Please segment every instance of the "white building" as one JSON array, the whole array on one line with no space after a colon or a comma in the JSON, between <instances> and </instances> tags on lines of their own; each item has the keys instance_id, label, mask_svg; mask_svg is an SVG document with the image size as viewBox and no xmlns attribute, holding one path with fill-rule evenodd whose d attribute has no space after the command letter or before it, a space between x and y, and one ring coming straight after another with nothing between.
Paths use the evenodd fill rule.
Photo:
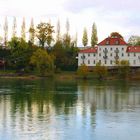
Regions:
<instances>
[{"instance_id":1,"label":"white building","mask_svg":"<svg viewBox=\"0 0 140 140\"><path fill-rule=\"evenodd\" d=\"M116 35L114 32L114 34L100 42L96 47L92 47L87 49L81 50L79 51L78 56L78 66L80 66L83 64L84 64L90 67L96 66L97 63L99 63L102 65L110 67L116 66L116 61L126 60L129 61L130 66L133 67L140 67L140 46L128 46L126 42L124 40L120 35L116 33Z\"/></svg>"}]
</instances>

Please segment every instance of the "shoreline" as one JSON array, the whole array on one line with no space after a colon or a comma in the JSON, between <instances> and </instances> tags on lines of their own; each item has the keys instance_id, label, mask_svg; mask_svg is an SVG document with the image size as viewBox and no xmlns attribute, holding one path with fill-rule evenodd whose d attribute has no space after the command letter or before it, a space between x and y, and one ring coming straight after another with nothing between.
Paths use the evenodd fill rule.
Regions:
<instances>
[{"instance_id":1,"label":"shoreline","mask_svg":"<svg viewBox=\"0 0 140 140\"><path fill-rule=\"evenodd\" d=\"M31 74L23 74L21 75L13 73L0 74L0 79L16 79L35 80L44 79L48 79L52 78L50 79L61 80L94 80L105 81L105 80L109 81L114 80L112 81L117 80L121 80L132 81L130 80L136 81L140 81L140 75L136 74L134 74L125 78L122 78L118 76L109 76L111 75L104 77L106 78L101 79L101 80L92 74L89 75L85 78L81 77L83 76L79 76L75 73L77 72L61 72L63 73L59 73L52 75L54 76L39 76Z\"/></svg>"}]
</instances>

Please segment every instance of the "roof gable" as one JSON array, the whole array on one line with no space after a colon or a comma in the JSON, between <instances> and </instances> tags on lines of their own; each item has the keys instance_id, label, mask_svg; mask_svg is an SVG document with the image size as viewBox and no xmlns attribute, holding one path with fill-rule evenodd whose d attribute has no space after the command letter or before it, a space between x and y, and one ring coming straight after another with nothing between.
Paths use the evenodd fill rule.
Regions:
<instances>
[{"instance_id":1,"label":"roof gable","mask_svg":"<svg viewBox=\"0 0 140 140\"><path fill-rule=\"evenodd\" d=\"M111 37L109 37L105 39L98 44L99 46L112 45L127 45L127 44L122 38L116 37L117 38L113 37L115 38Z\"/></svg>"}]
</instances>

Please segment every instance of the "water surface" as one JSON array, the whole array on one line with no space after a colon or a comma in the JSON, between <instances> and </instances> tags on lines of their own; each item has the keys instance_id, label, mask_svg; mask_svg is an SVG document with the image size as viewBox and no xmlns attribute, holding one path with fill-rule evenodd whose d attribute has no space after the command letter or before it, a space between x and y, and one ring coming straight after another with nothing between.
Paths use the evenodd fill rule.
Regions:
<instances>
[{"instance_id":1,"label":"water surface","mask_svg":"<svg viewBox=\"0 0 140 140\"><path fill-rule=\"evenodd\" d=\"M43 80L4 80L0 80L0 140L126 140L140 140L140 83L138 82L113 81L108 82L90 81L65 81Z\"/></svg>"}]
</instances>

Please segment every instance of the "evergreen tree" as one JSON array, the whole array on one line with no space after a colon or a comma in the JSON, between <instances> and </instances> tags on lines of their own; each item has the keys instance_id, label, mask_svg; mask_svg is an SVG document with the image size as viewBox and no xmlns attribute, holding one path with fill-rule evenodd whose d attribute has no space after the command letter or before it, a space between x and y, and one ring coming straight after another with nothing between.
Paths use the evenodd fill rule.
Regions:
<instances>
[{"instance_id":1,"label":"evergreen tree","mask_svg":"<svg viewBox=\"0 0 140 140\"><path fill-rule=\"evenodd\" d=\"M88 37L86 28L84 28L83 35L82 42L85 48L86 45L87 47L88 41Z\"/></svg>"},{"instance_id":2,"label":"evergreen tree","mask_svg":"<svg viewBox=\"0 0 140 140\"><path fill-rule=\"evenodd\" d=\"M67 18L66 25L66 32L63 37L63 41L64 47L70 47L71 45L71 36L69 34L70 27L69 20Z\"/></svg>"},{"instance_id":3,"label":"evergreen tree","mask_svg":"<svg viewBox=\"0 0 140 140\"><path fill-rule=\"evenodd\" d=\"M17 33L16 28L17 28L16 17L14 17L13 24L13 31L12 38L15 38Z\"/></svg>"},{"instance_id":4,"label":"evergreen tree","mask_svg":"<svg viewBox=\"0 0 140 140\"><path fill-rule=\"evenodd\" d=\"M59 19L57 23L56 34L56 42L59 42L61 40L60 29L60 23Z\"/></svg>"},{"instance_id":5,"label":"evergreen tree","mask_svg":"<svg viewBox=\"0 0 140 140\"><path fill-rule=\"evenodd\" d=\"M66 25L66 34L69 35L70 26L69 21L67 18Z\"/></svg>"},{"instance_id":6,"label":"evergreen tree","mask_svg":"<svg viewBox=\"0 0 140 140\"><path fill-rule=\"evenodd\" d=\"M34 44L35 38L35 34L34 21L32 17L30 26L29 31L29 41L33 44Z\"/></svg>"},{"instance_id":7,"label":"evergreen tree","mask_svg":"<svg viewBox=\"0 0 140 140\"><path fill-rule=\"evenodd\" d=\"M4 45L7 46L8 38L8 24L7 17L5 17L4 30Z\"/></svg>"},{"instance_id":8,"label":"evergreen tree","mask_svg":"<svg viewBox=\"0 0 140 140\"><path fill-rule=\"evenodd\" d=\"M91 42L91 46L93 47L97 44L98 40L97 33L97 28L95 23L93 23L92 29Z\"/></svg>"},{"instance_id":9,"label":"evergreen tree","mask_svg":"<svg viewBox=\"0 0 140 140\"><path fill-rule=\"evenodd\" d=\"M21 38L24 40L26 40L26 34L25 31L26 33L25 29L26 31L25 26L25 18L23 18L23 20L21 28Z\"/></svg>"}]
</instances>

